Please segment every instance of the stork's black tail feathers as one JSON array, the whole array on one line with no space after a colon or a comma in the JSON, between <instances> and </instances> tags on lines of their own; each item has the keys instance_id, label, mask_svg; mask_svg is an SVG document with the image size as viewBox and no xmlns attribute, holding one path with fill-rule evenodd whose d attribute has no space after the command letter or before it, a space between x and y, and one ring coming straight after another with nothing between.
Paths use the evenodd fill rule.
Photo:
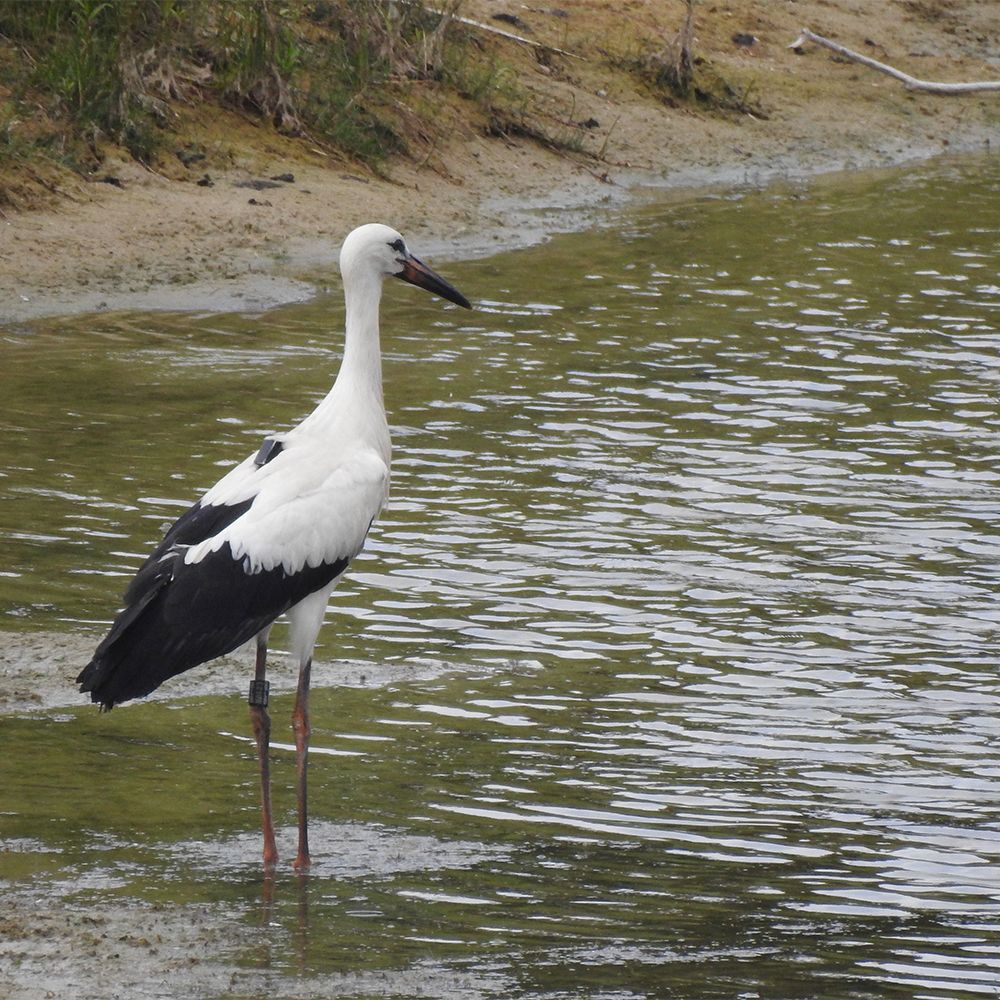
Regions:
<instances>
[{"instance_id":1,"label":"stork's black tail feathers","mask_svg":"<svg viewBox=\"0 0 1000 1000\"><path fill-rule=\"evenodd\" d=\"M185 558L187 544L175 545L165 552L157 551L142 567L125 596L127 605L77 680L81 690L107 710L122 702L149 694L172 676L232 651L253 638L277 618L308 595L326 587L348 567L349 557L340 558L288 573L280 564L270 569L251 569L245 557L236 558L228 541L189 564Z\"/></svg>"},{"instance_id":2,"label":"stork's black tail feathers","mask_svg":"<svg viewBox=\"0 0 1000 1000\"><path fill-rule=\"evenodd\" d=\"M252 499L233 505L192 505L171 527L161 542L140 569L124 596L126 606L116 618L108 635L98 647L91 661L76 678L82 692L87 694L106 711L123 701L149 694L169 677L197 665L205 659L191 659L192 652L171 659L167 646L176 646L175 629L168 628L163 620L165 591L179 565L177 559L186 546L206 539L230 524L250 508ZM209 655L219 655L229 650L220 650Z\"/></svg>"},{"instance_id":3,"label":"stork's black tail feathers","mask_svg":"<svg viewBox=\"0 0 1000 1000\"><path fill-rule=\"evenodd\" d=\"M77 679L81 690L107 710L122 702L147 695L171 677L231 651L251 639L290 605L284 602L276 604L268 593L260 601L240 560L234 559L228 543L197 564L185 564L183 545L144 565L126 593L128 603L95 653L93 658Z\"/></svg>"},{"instance_id":4,"label":"stork's black tail feathers","mask_svg":"<svg viewBox=\"0 0 1000 1000\"><path fill-rule=\"evenodd\" d=\"M155 670L155 653L143 639L155 617L155 605L163 590L170 582L175 555L154 561L150 558L130 586L126 596L127 605L116 618L108 635L98 647L91 661L76 678L82 693L90 693L92 701L101 705L102 711L109 711L118 703L150 693L170 674L156 678L163 670Z\"/></svg>"},{"instance_id":5,"label":"stork's black tail feathers","mask_svg":"<svg viewBox=\"0 0 1000 1000\"><path fill-rule=\"evenodd\" d=\"M99 703L101 711L110 711L118 701L123 700L105 692L105 687L112 668L106 660L99 659L96 655L77 677L75 681L79 684L81 693L90 693L92 702Z\"/></svg>"}]
</instances>

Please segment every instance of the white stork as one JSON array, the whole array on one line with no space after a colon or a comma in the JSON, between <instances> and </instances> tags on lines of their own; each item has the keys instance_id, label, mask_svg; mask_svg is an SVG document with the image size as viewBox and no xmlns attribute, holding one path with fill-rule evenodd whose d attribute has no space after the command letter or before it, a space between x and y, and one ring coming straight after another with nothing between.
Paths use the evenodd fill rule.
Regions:
<instances>
[{"instance_id":1,"label":"white stork","mask_svg":"<svg viewBox=\"0 0 1000 1000\"><path fill-rule=\"evenodd\" d=\"M125 594L125 605L77 682L103 710L150 693L167 679L256 639L256 668L248 699L260 764L264 865L273 868L277 855L270 804L268 686L265 676L268 633L275 619L286 613L290 624L290 646L300 668L293 718L297 758L298 834L297 869L308 868L306 772L310 728L308 702L312 654L330 594L339 578L362 548L369 529L386 501L389 483L390 439L383 403L379 333L379 304L385 277L395 276L469 309L466 298L410 253L399 233L383 224L367 224L351 232L339 254L346 305L346 337L341 367L332 388L314 411L293 429L265 440L259 451L236 466L175 522L138 572Z\"/></svg>"}]
</instances>

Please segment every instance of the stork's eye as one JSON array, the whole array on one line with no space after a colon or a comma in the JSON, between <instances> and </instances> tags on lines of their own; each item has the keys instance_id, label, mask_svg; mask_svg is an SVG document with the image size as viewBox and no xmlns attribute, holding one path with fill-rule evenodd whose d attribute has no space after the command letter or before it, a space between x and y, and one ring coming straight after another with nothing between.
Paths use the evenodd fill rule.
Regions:
<instances>
[{"instance_id":1,"label":"stork's eye","mask_svg":"<svg viewBox=\"0 0 1000 1000\"><path fill-rule=\"evenodd\" d=\"M405 253L405 245L402 239L399 238L394 241L388 244L393 250L399 253Z\"/></svg>"}]
</instances>

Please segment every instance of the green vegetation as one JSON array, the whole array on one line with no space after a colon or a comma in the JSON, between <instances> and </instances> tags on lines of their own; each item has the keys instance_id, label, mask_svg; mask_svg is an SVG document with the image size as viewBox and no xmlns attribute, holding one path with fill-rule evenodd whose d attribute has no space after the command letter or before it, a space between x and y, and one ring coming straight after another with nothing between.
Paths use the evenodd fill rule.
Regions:
<instances>
[{"instance_id":1,"label":"green vegetation","mask_svg":"<svg viewBox=\"0 0 1000 1000\"><path fill-rule=\"evenodd\" d=\"M475 105L487 130L495 120L515 121L526 105L515 76L490 49L449 18L457 1L442 15L427 10L421 3L375 0L0 0L0 205L4 199L4 175L26 165L36 173L43 163L87 174L98 168L109 145L121 147L142 163L154 165L184 141L183 128L193 109L206 104L268 122L278 131L377 168L390 156L432 147L445 132L441 110L462 101Z\"/></svg>"}]
</instances>

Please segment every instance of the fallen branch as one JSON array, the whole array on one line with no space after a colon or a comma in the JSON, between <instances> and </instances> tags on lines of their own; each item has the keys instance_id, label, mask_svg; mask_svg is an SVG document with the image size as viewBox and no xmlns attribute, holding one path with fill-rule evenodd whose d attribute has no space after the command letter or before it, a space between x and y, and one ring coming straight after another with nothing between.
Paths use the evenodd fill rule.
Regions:
<instances>
[{"instance_id":1,"label":"fallen branch","mask_svg":"<svg viewBox=\"0 0 1000 1000\"><path fill-rule=\"evenodd\" d=\"M535 41L507 31L493 27L482 22L461 16L455 16L453 19L467 26L531 47L548 51L574 59L580 59L581 57L571 52L546 43ZM438 13L430 8L427 8L433 12Z\"/></svg>"},{"instance_id":2,"label":"fallen branch","mask_svg":"<svg viewBox=\"0 0 1000 1000\"><path fill-rule=\"evenodd\" d=\"M802 28L798 39L787 47L800 50L804 42L810 41L827 48L844 57L873 69L887 74L903 82L907 88L935 93L950 94L966 93L978 91L1000 91L1000 80L963 83L947 83L920 80L908 74L832 41L807 29Z\"/></svg>"},{"instance_id":3,"label":"fallen branch","mask_svg":"<svg viewBox=\"0 0 1000 1000\"><path fill-rule=\"evenodd\" d=\"M574 59L582 59L576 54L546 43L536 41L492 26L483 22L455 14L449 11L436 9L432 7L424 7L427 12L462 24L469 27L530 47L551 52ZM390 0L390 2L413 3L421 0Z\"/></svg>"}]
</instances>

